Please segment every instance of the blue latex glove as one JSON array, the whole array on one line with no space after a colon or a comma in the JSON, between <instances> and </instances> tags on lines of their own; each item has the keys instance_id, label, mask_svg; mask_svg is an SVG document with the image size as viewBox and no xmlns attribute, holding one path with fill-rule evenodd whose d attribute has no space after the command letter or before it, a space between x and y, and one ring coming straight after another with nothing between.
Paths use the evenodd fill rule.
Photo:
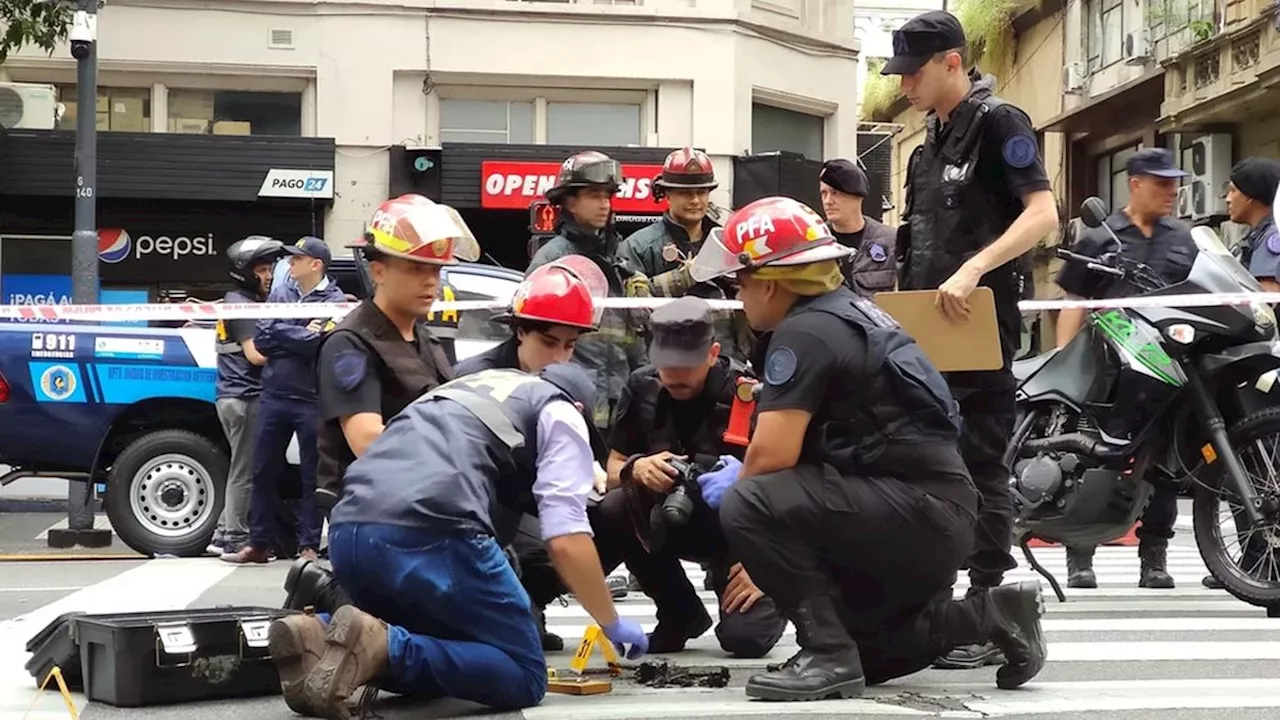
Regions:
<instances>
[{"instance_id":1,"label":"blue latex glove","mask_svg":"<svg viewBox=\"0 0 1280 720\"><path fill-rule=\"evenodd\" d=\"M723 455L712 470L699 476L698 481L702 491L702 498L711 509L718 509L726 491L738 478L743 464L736 458L729 455Z\"/></svg>"},{"instance_id":2,"label":"blue latex glove","mask_svg":"<svg viewBox=\"0 0 1280 720\"><path fill-rule=\"evenodd\" d=\"M634 660L647 653L649 642L648 637L639 624L619 616L612 625L604 626L602 629L607 638L613 643L618 654L630 660ZM626 644L630 646L629 650L625 649Z\"/></svg>"}]
</instances>

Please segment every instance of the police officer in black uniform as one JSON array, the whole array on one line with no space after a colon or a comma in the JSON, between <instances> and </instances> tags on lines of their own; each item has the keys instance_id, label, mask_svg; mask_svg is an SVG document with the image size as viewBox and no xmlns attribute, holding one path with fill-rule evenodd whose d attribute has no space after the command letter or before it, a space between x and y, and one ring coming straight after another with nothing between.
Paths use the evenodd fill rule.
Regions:
<instances>
[{"instance_id":1,"label":"police officer in black uniform","mask_svg":"<svg viewBox=\"0 0 1280 720\"><path fill-rule=\"evenodd\" d=\"M1179 179L1189 174L1176 167L1172 153L1162 147L1137 150L1126 163L1129 195L1126 205L1105 219L1105 223L1122 243L1119 249L1105 228L1087 228L1074 243L1073 252L1094 259L1108 252L1119 252L1124 258L1145 264L1166 283L1173 284L1186 279L1198 252L1188 226L1172 216L1176 201ZM1174 588L1174 578L1167 572L1166 555L1168 541L1173 537L1177 513L1177 484L1171 479L1153 483L1154 489L1138 529L1140 566L1139 587L1165 589ZM1143 291L1126 279L1093 271L1079 261L1068 260L1061 269L1057 281L1069 298L1099 299L1130 296ZM1095 546L1071 546L1067 548L1068 586L1075 588L1097 588L1097 583L1092 564ZM1084 322L1086 311L1082 309L1063 309L1057 318L1057 344L1060 349L1071 341Z\"/></svg>"},{"instance_id":2,"label":"police officer in black uniform","mask_svg":"<svg viewBox=\"0 0 1280 720\"><path fill-rule=\"evenodd\" d=\"M709 469L724 455L743 456L746 438L727 438L732 411L749 420L751 409L737 393L749 398L756 383L742 363L720 354L711 307L703 300L688 296L655 309L650 318L650 365L633 372L618 405L610 437L609 477L619 488L607 493L599 506L595 525L598 545L618 549L624 562L656 604L658 625L649 636L651 653L681 652L688 640L701 636L713 623L680 564L680 559L703 562L720 603L720 621L715 630L722 649L737 657L758 658L768 653L784 632L786 621L769 598L729 590L731 569L734 565L717 516L698 496L696 487L674 485L680 475L672 459Z\"/></svg>"},{"instance_id":3,"label":"police officer in black uniform","mask_svg":"<svg viewBox=\"0 0 1280 720\"><path fill-rule=\"evenodd\" d=\"M1280 163L1267 158L1251 157L1242 160L1232 168L1226 197L1229 219L1233 222L1247 225L1250 229L1240 243L1241 262L1258 281L1264 291L1280 293L1280 233L1277 229L1273 213L1273 205L1280 180Z\"/></svg>"},{"instance_id":4,"label":"police officer in black uniform","mask_svg":"<svg viewBox=\"0 0 1280 720\"><path fill-rule=\"evenodd\" d=\"M317 504L326 514L341 493L343 473L381 433L390 419L424 392L454 378L453 370L439 343L423 321L440 290L441 266L478 258L478 243L455 210L418 196L404 196L384 202L375 213L357 249L366 259L375 292L325 334L316 360L320 423L318 438ZM324 568L301 557L286 576L286 608L300 609L311 605L321 612L331 612L350 601Z\"/></svg>"},{"instance_id":5,"label":"police officer in black uniform","mask_svg":"<svg viewBox=\"0 0 1280 720\"><path fill-rule=\"evenodd\" d=\"M995 641L1009 662L996 673L1000 688L1019 687L1039 672L1046 659L1040 620L1044 602L1038 581L974 591L961 601L951 599L955 573L971 551L978 497L958 448L960 412L944 380L910 337L885 313L847 288L838 262L849 254L812 210L788 198L765 198L734 212L715 246L708 246L695 261L695 276L737 272L744 312L754 329L765 333L755 356L764 373L755 426L744 462L728 459L698 479L705 502L718 509L729 544L755 585L775 601L795 626L800 652L782 665L747 680L747 695L772 700L809 700L860 695L865 686L921 670L956 644Z\"/></svg>"},{"instance_id":6,"label":"police officer in black uniform","mask_svg":"<svg viewBox=\"0 0 1280 720\"><path fill-rule=\"evenodd\" d=\"M960 450L982 499L973 555L967 564L973 592L1000 585L1005 572L1017 566L1011 554L1013 507L1008 483L1010 470L1002 460L1013 432L1016 410L1011 362L1021 342L1022 319L1018 307L1024 286L1023 255L1058 225L1058 214L1028 115L992 94L996 78L965 70L966 37L956 17L944 11L929 11L909 21L892 34L894 54L881 73L901 76L901 88L914 107L926 112L927 138L909 159L904 225L899 229L900 290L938 289L938 304L946 318L959 322L969 315L968 298L979 284L993 289L1005 365L999 371L951 373L946 377L964 416ZM961 647L938 667L970 668L1000 662L996 646L989 644L982 647Z\"/></svg>"},{"instance_id":7,"label":"police officer in black uniform","mask_svg":"<svg viewBox=\"0 0 1280 720\"><path fill-rule=\"evenodd\" d=\"M855 162L845 159L833 159L824 164L819 175L819 187L824 216L837 241L856 251L843 267L848 286L863 297L872 297L876 292L892 291L897 284L896 231L863 214L863 204L869 191L869 181L864 171Z\"/></svg>"}]
</instances>

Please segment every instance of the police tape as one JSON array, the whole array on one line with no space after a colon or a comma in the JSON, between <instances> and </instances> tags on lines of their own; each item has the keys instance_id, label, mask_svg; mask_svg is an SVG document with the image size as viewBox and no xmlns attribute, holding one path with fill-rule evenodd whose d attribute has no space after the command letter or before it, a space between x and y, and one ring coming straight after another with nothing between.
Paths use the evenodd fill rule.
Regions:
<instances>
[{"instance_id":1,"label":"police tape","mask_svg":"<svg viewBox=\"0 0 1280 720\"><path fill-rule=\"evenodd\" d=\"M71 321L94 322L172 321L211 322L219 320L299 319L338 318L356 308L359 303L219 303L188 302L158 304L0 305L0 320L34 322ZM1171 307L1249 306L1256 303L1269 304L1280 303L1280 292L1163 295L1093 300L1032 300L1019 302L1020 311L1029 312L1048 310ZM481 310L503 310L508 303L492 300L437 301L431 308L432 316ZM636 297L632 298L605 298L597 301L597 306L607 309L653 309L673 300L669 298ZM714 310L741 310L742 302L736 300L707 300Z\"/></svg>"}]
</instances>

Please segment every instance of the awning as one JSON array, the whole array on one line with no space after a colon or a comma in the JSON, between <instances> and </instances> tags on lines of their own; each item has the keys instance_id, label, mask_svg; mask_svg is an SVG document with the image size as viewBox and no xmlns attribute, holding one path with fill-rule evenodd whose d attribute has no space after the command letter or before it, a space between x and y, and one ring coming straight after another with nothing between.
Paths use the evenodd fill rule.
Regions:
<instances>
[{"instance_id":1,"label":"awning","mask_svg":"<svg viewBox=\"0 0 1280 720\"><path fill-rule=\"evenodd\" d=\"M1102 134L1114 134L1130 127L1151 125L1159 119L1164 95L1164 68L1156 68L1138 78L1117 86L1105 92L1087 99L1084 103L1049 120L1036 127L1039 132L1050 132Z\"/></svg>"}]
</instances>

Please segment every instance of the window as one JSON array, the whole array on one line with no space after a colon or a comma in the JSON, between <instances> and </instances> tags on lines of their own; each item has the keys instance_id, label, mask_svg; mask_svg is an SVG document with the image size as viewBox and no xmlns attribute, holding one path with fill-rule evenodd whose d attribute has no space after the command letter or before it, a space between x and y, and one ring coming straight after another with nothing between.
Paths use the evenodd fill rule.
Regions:
<instances>
[{"instance_id":1,"label":"window","mask_svg":"<svg viewBox=\"0 0 1280 720\"><path fill-rule=\"evenodd\" d=\"M169 132L195 134L240 135L274 135L301 136L302 93L204 90L170 88L168 94Z\"/></svg>"},{"instance_id":2,"label":"window","mask_svg":"<svg viewBox=\"0 0 1280 720\"><path fill-rule=\"evenodd\" d=\"M1128 179L1126 165L1129 158L1141 148L1140 143L1120 149L1096 159L1097 185L1097 195L1107 206L1109 210L1114 211L1124 207L1129 199Z\"/></svg>"},{"instance_id":3,"label":"window","mask_svg":"<svg viewBox=\"0 0 1280 720\"><path fill-rule=\"evenodd\" d=\"M102 131L131 132L151 132L151 88L105 88L99 87L95 111L97 118L97 130ZM76 85L57 85L58 100L67 108L64 115L57 125L58 130L75 131L79 112Z\"/></svg>"},{"instance_id":4,"label":"window","mask_svg":"<svg viewBox=\"0 0 1280 720\"><path fill-rule=\"evenodd\" d=\"M641 106L637 104L570 102L549 102L547 108L547 144L584 146L588 145L611 146L641 145Z\"/></svg>"},{"instance_id":5,"label":"window","mask_svg":"<svg viewBox=\"0 0 1280 720\"><path fill-rule=\"evenodd\" d=\"M752 107L752 151L757 154L774 151L788 151L801 154L810 159L819 160L824 159L824 140L825 118L755 103Z\"/></svg>"},{"instance_id":6,"label":"window","mask_svg":"<svg viewBox=\"0 0 1280 720\"><path fill-rule=\"evenodd\" d=\"M1092 72L1121 60L1126 29L1122 0L1089 0L1086 5L1088 69Z\"/></svg>"},{"instance_id":7,"label":"window","mask_svg":"<svg viewBox=\"0 0 1280 720\"><path fill-rule=\"evenodd\" d=\"M442 142L495 143L499 144L532 143L534 132L534 102L449 99L440 99L440 138Z\"/></svg>"}]
</instances>

